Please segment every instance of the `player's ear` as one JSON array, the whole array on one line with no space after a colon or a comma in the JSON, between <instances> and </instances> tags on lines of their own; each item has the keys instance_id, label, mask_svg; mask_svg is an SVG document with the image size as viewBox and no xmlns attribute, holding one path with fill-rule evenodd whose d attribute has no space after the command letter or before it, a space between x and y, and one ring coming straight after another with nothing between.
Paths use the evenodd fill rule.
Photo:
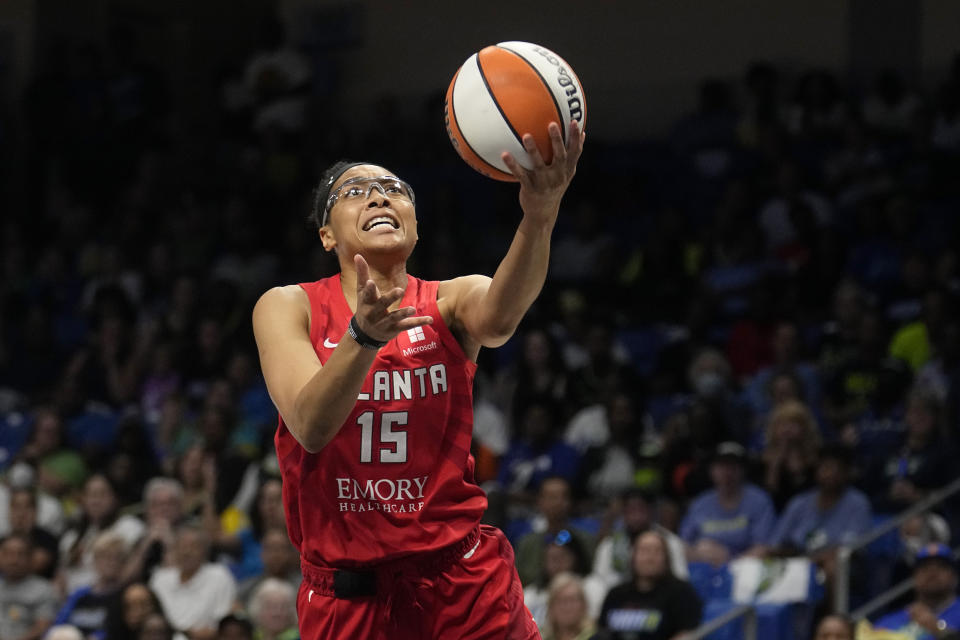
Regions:
<instances>
[{"instance_id":1,"label":"player's ear","mask_svg":"<svg viewBox=\"0 0 960 640\"><path fill-rule=\"evenodd\" d=\"M332 231L329 226L323 226L317 230L325 251L329 252L331 251L335 251L336 245L336 239Z\"/></svg>"}]
</instances>

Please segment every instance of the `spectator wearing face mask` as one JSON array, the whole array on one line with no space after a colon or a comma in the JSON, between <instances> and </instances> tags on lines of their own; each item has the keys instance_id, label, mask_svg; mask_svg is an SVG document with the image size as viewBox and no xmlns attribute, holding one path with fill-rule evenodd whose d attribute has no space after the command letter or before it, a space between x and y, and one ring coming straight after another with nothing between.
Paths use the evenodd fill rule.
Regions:
<instances>
[{"instance_id":1,"label":"spectator wearing face mask","mask_svg":"<svg viewBox=\"0 0 960 640\"><path fill-rule=\"evenodd\" d=\"M731 365L721 352L713 348L705 348L694 357L688 369L688 380L693 393L691 400L692 412L703 417L704 424L699 426L694 440L703 440L697 444L711 448L723 441L748 442L751 420L747 405L740 400L736 391Z\"/></svg>"}]
</instances>

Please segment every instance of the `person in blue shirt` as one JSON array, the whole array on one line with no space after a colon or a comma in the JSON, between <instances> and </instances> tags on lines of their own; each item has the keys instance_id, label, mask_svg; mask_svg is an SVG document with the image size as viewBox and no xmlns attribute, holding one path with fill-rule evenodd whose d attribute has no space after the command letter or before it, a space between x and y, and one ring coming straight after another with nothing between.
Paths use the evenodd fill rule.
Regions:
<instances>
[{"instance_id":1,"label":"person in blue shirt","mask_svg":"<svg viewBox=\"0 0 960 640\"><path fill-rule=\"evenodd\" d=\"M955 637L960 631L960 600L957 596L958 574L954 556L950 548L941 543L933 543L924 547L918 552L913 573L915 601L906 607L881 618L874 624L874 628L890 630L906 634L917 640L936 640Z\"/></svg>"},{"instance_id":2,"label":"person in blue shirt","mask_svg":"<svg viewBox=\"0 0 960 640\"><path fill-rule=\"evenodd\" d=\"M769 544L783 554L794 554L815 553L850 542L868 530L871 524L871 506L865 494L849 485L851 455L847 449L836 445L827 445L820 450L815 472L816 488L797 495L788 503L772 534Z\"/></svg>"},{"instance_id":3,"label":"person in blue shirt","mask_svg":"<svg viewBox=\"0 0 960 640\"><path fill-rule=\"evenodd\" d=\"M776 518L771 498L763 489L745 482L746 451L739 443L725 442L719 445L709 471L715 488L698 495L689 506L680 528L680 536L692 547L691 560L719 565L743 554L759 555L765 552Z\"/></svg>"},{"instance_id":4,"label":"person in blue shirt","mask_svg":"<svg viewBox=\"0 0 960 640\"><path fill-rule=\"evenodd\" d=\"M580 465L580 455L578 451L563 441L560 436L563 426L555 401L542 397L530 398L527 403L518 409L516 427L518 434L501 461L497 482L506 493L516 499L531 503L545 477L560 476L573 483Z\"/></svg>"},{"instance_id":5,"label":"person in blue shirt","mask_svg":"<svg viewBox=\"0 0 960 640\"><path fill-rule=\"evenodd\" d=\"M826 577L824 583L829 595L836 571L836 551L839 545L851 542L870 529L872 522L870 502L864 493L850 486L850 472L853 461L850 450L840 445L831 444L820 448L815 470L816 488L797 495L788 503L774 530L770 540L771 554L782 556L808 555ZM854 555L851 576L857 589L864 574L864 556Z\"/></svg>"}]
</instances>

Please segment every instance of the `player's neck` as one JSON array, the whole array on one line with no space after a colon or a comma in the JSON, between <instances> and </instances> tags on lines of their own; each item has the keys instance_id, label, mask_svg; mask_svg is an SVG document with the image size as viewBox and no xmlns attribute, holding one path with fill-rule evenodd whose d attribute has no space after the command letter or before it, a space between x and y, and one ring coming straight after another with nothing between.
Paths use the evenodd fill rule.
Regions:
<instances>
[{"instance_id":1,"label":"player's neck","mask_svg":"<svg viewBox=\"0 0 960 640\"><path fill-rule=\"evenodd\" d=\"M370 271L369 275L376 285L381 295L394 288L399 287L405 290L408 282L405 262L386 267L371 262L369 263ZM341 270L340 277L343 292L352 309L356 310L356 300L358 281L357 271L350 264L349 267Z\"/></svg>"}]
</instances>

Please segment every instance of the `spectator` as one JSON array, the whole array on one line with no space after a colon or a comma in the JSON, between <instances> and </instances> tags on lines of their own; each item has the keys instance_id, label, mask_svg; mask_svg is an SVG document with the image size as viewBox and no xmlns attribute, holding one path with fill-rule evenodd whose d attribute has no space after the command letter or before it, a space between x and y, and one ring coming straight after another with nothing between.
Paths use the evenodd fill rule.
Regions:
<instances>
[{"instance_id":1,"label":"spectator","mask_svg":"<svg viewBox=\"0 0 960 640\"><path fill-rule=\"evenodd\" d=\"M54 624L70 624L81 630L88 639L102 640L106 637L109 613L112 605L121 586L122 573L128 552L127 542L120 534L112 531L106 531L99 534L92 545L94 576L91 584L79 588L70 594L57 615Z\"/></svg>"},{"instance_id":2,"label":"spectator","mask_svg":"<svg viewBox=\"0 0 960 640\"><path fill-rule=\"evenodd\" d=\"M163 612L160 603L156 596L147 585L141 582L133 582L122 589L118 597L114 601L108 615L106 640L124 640L137 637L144 622L150 614Z\"/></svg>"},{"instance_id":3,"label":"spectator","mask_svg":"<svg viewBox=\"0 0 960 640\"><path fill-rule=\"evenodd\" d=\"M953 477L953 444L943 420L943 405L934 394L924 389L913 389L908 398L905 416L906 432L898 449L887 455L878 456L868 473L874 506L881 512L894 513L914 504L928 492L945 484Z\"/></svg>"},{"instance_id":4,"label":"spectator","mask_svg":"<svg viewBox=\"0 0 960 640\"><path fill-rule=\"evenodd\" d=\"M102 466L106 475L111 481L116 490L119 503L124 506L131 505L139 501L143 493L143 489L148 481L160 473L157 456L146 427L137 414L131 414L121 419L116 426L116 438L111 451Z\"/></svg>"},{"instance_id":5,"label":"spectator","mask_svg":"<svg viewBox=\"0 0 960 640\"><path fill-rule=\"evenodd\" d=\"M235 613L231 613L221 619L218 625L217 640L254 640L254 628L252 622L245 616Z\"/></svg>"},{"instance_id":6,"label":"spectator","mask_svg":"<svg viewBox=\"0 0 960 640\"><path fill-rule=\"evenodd\" d=\"M821 399L821 383L819 373L813 364L802 359L802 345L799 325L794 322L782 321L776 324L771 340L772 362L769 366L761 368L748 382L744 391L753 411L759 414L768 413L772 408L772 398L769 392L773 378L778 374L789 373L802 383L797 397L812 406L818 406Z\"/></svg>"},{"instance_id":7,"label":"spectator","mask_svg":"<svg viewBox=\"0 0 960 640\"><path fill-rule=\"evenodd\" d=\"M599 632L596 640L608 640L645 639L668 640L674 638L681 632L696 629L702 618L702 602L689 582L675 578L670 571L667 546L663 538L655 532L649 531L638 536L635 542L632 563L633 579L614 587L605 598L598 622Z\"/></svg>"},{"instance_id":8,"label":"spectator","mask_svg":"<svg viewBox=\"0 0 960 640\"><path fill-rule=\"evenodd\" d=\"M865 122L873 129L885 135L902 134L908 131L917 112L922 105L920 97L909 88L899 74L894 69L885 69L878 74L868 95L864 98L862 108Z\"/></svg>"},{"instance_id":9,"label":"spectator","mask_svg":"<svg viewBox=\"0 0 960 640\"><path fill-rule=\"evenodd\" d=\"M202 443L195 443L187 448L178 458L175 462L175 476L183 489L183 512L186 517L198 517L203 515L204 509L208 501L209 488L205 484L204 464L207 458Z\"/></svg>"},{"instance_id":10,"label":"spectator","mask_svg":"<svg viewBox=\"0 0 960 640\"><path fill-rule=\"evenodd\" d=\"M550 584L547 596L545 621L541 626L542 640L590 640L596 629L594 619L589 615L586 596L581 578L572 573L563 572L556 575Z\"/></svg>"},{"instance_id":11,"label":"spectator","mask_svg":"<svg viewBox=\"0 0 960 640\"><path fill-rule=\"evenodd\" d=\"M177 528L174 544L173 562L171 566L156 568L150 580L150 587L156 593L165 613L174 629L189 635L212 636L220 619L230 611L236 597L236 584L230 572L221 565L209 562L210 539L202 529L185 523Z\"/></svg>"},{"instance_id":12,"label":"spectator","mask_svg":"<svg viewBox=\"0 0 960 640\"><path fill-rule=\"evenodd\" d=\"M573 210L567 212L567 220L572 226L570 232L559 234L552 252L550 268L551 279L563 284L573 284L585 286L596 286L604 284L605 278L610 276L611 268L614 263L615 237L603 226L604 218L599 213L599 203L589 199L582 199L573 206Z\"/></svg>"},{"instance_id":13,"label":"spectator","mask_svg":"<svg viewBox=\"0 0 960 640\"><path fill-rule=\"evenodd\" d=\"M62 624L51 627L44 636L44 640L85 640L85 639L81 631L76 627L72 625L64 625Z\"/></svg>"},{"instance_id":14,"label":"spectator","mask_svg":"<svg viewBox=\"0 0 960 640\"><path fill-rule=\"evenodd\" d=\"M755 555L763 552L775 523L775 514L771 499L765 491L744 481L745 449L735 442L726 442L719 445L709 471L715 488L699 495L689 506L680 528L680 535L691 547L690 559L719 565L743 554Z\"/></svg>"},{"instance_id":15,"label":"spectator","mask_svg":"<svg viewBox=\"0 0 960 640\"><path fill-rule=\"evenodd\" d=\"M637 487L623 491L618 501L621 508L620 517L614 524L612 531L599 542L596 549L592 574L601 580L609 588L628 580L630 576L633 541L642 533L652 529L663 536L669 551L671 572L674 576L687 580L688 572L684 543L680 538L654 521L655 502L652 496Z\"/></svg>"},{"instance_id":16,"label":"spectator","mask_svg":"<svg viewBox=\"0 0 960 640\"><path fill-rule=\"evenodd\" d=\"M289 538L285 528L269 528L263 533L261 541L261 552L262 572L251 576L238 584L238 601L249 605L249 599L254 590L264 581L271 578L284 581L295 587L299 587L302 578L299 566L299 557Z\"/></svg>"},{"instance_id":17,"label":"spectator","mask_svg":"<svg viewBox=\"0 0 960 640\"><path fill-rule=\"evenodd\" d=\"M869 530L872 521L869 501L863 493L849 485L852 457L850 451L843 447L834 445L821 449L816 466L816 488L796 496L789 502L772 535L770 544L783 553L802 554L822 554L842 544L849 543Z\"/></svg>"},{"instance_id":18,"label":"spectator","mask_svg":"<svg viewBox=\"0 0 960 640\"><path fill-rule=\"evenodd\" d=\"M87 466L82 456L76 451L71 449L67 441L67 429L61 414L52 408L44 406L36 411L31 437L18 454L18 459L29 463L36 472L36 485L43 491L58 499L63 499L73 490L81 486L87 474Z\"/></svg>"},{"instance_id":19,"label":"spectator","mask_svg":"<svg viewBox=\"0 0 960 640\"><path fill-rule=\"evenodd\" d=\"M858 283L851 278L845 278L834 288L830 319L821 327L820 349L818 365L825 377L831 377L841 365L857 353L862 320L868 305L866 293Z\"/></svg>"},{"instance_id":20,"label":"spectator","mask_svg":"<svg viewBox=\"0 0 960 640\"><path fill-rule=\"evenodd\" d=\"M287 582L273 578L269 578L258 586L251 597L249 610L255 629L255 634L259 640L297 640L299 636L297 625L296 598L297 593L294 587Z\"/></svg>"},{"instance_id":21,"label":"spectator","mask_svg":"<svg viewBox=\"0 0 960 640\"><path fill-rule=\"evenodd\" d=\"M27 536L33 542L33 552L31 562L32 572L47 579L53 579L58 563L59 551L57 538L50 532L37 524L38 499L35 490L23 487L14 487L9 490L9 510L10 532Z\"/></svg>"},{"instance_id":22,"label":"spectator","mask_svg":"<svg viewBox=\"0 0 960 640\"><path fill-rule=\"evenodd\" d=\"M55 589L49 581L34 574L31 567L32 544L28 537L18 534L9 534L0 541L0 638L14 640L39 640L54 620L58 603Z\"/></svg>"},{"instance_id":23,"label":"spectator","mask_svg":"<svg viewBox=\"0 0 960 640\"><path fill-rule=\"evenodd\" d=\"M522 333L520 351L517 361L499 370L496 375L494 397L496 403L506 415L515 415L514 410L517 406L523 406L529 398L548 397L562 405L566 400L568 385L568 376L560 349L555 339L547 330L540 328L532 328Z\"/></svg>"},{"instance_id":24,"label":"spectator","mask_svg":"<svg viewBox=\"0 0 960 640\"><path fill-rule=\"evenodd\" d=\"M916 640L929 640L942 637L947 633L956 633L960 628L960 601L957 597L958 574L953 555L949 547L942 544L931 544L917 554L917 561L913 572L915 601L905 608L882 617L874 624L875 628L896 631Z\"/></svg>"},{"instance_id":25,"label":"spectator","mask_svg":"<svg viewBox=\"0 0 960 640\"><path fill-rule=\"evenodd\" d=\"M261 575L264 570L262 555L262 546L266 532L272 529L279 529L286 532L286 525L281 497L282 487L280 479L275 476L268 476L263 479L257 492L252 511L249 517L249 525L241 529L236 535L224 537L222 541L226 548L237 553L239 560L230 567L237 581Z\"/></svg>"},{"instance_id":26,"label":"spectator","mask_svg":"<svg viewBox=\"0 0 960 640\"><path fill-rule=\"evenodd\" d=\"M173 530L186 518L183 509L183 489L179 482L173 479L164 477L156 477L147 483L144 489L144 517L142 521L144 532L134 547L124 572L126 580L148 580L154 566L164 561L173 544Z\"/></svg>"},{"instance_id":27,"label":"spectator","mask_svg":"<svg viewBox=\"0 0 960 640\"><path fill-rule=\"evenodd\" d=\"M932 289L923 294L921 317L904 325L893 334L889 347L890 355L907 363L913 371L917 372L931 360L933 348L933 340L940 335L946 322L956 316L953 307L957 306L950 295L937 289Z\"/></svg>"},{"instance_id":28,"label":"spectator","mask_svg":"<svg viewBox=\"0 0 960 640\"><path fill-rule=\"evenodd\" d=\"M568 530L561 530L556 537L546 543L543 549L542 568L540 575L524 588L524 603L540 628L546 621L548 593L550 585L555 577L562 573L571 573L585 580L584 589L586 595L588 613L593 616L597 615L607 588L595 578L587 578L589 567L588 551L581 544Z\"/></svg>"},{"instance_id":29,"label":"spectator","mask_svg":"<svg viewBox=\"0 0 960 640\"><path fill-rule=\"evenodd\" d=\"M801 167L791 159L781 162L777 176L777 193L762 206L758 215L758 220L766 236L768 250L771 254L785 255L797 241L801 239L801 225L797 224L801 215L810 218L809 223L818 228L826 227L832 223L833 213L831 204L824 196L804 183Z\"/></svg>"},{"instance_id":30,"label":"spectator","mask_svg":"<svg viewBox=\"0 0 960 640\"><path fill-rule=\"evenodd\" d=\"M791 498L813 485L814 474L821 438L813 416L805 404L797 401L787 401L775 409L769 417L766 432L766 440L762 456L764 467L764 485L773 500L776 509L781 510Z\"/></svg>"},{"instance_id":31,"label":"spectator","mask_svg":"<svg viewBox=\"0 0 960 640\"><path fill-rule=\"evenodd\" d=\"M918 373L915 382L916 387L929 389L944 403L946 424L958 424L960 420L960 322L956 319L947 319L939 335L932 336L934 356Z\"/></svg>"},{"instance_id":32,"label":"spectator","mask_svg":"<svg viewBox=\"0 0 960 640\"><path fill-rule=\"evenodd\" d=\"M629 363L629 355L622 357L617 349L624 349L616 340L613 325L593 317L578 338L582 338L585 358L580 365L571 367L567 396L574 411L594 404L602 403L609 390L619 388L635 389L639 387L636 376Z\"/></svg>"},{"instance_id":33,"label":"spectator","mask_svg":"<svg viewBox=\"0 0 960 640\"><path fill-rule=\"evenodd\" d=\"M832 615L828 615L821 619L814 633L813 640L854 640L855 630L854 625L850 619L841 615L836 614Z\"/></svg>"},{"instance_id":34,"label":"spectator","mask_svg":"<svg viewBox=\"0 0 960 640\"><path fill-rule=\"evenodd\" d=\"M882 415L900 400L910 381L910 370L902 361L888 356L886 352L886 329L881 315L876 310L868 310L861 317L854 350L846 349L832 365L831 371L825 378L824 406L826 419L837 430L867 415Z\"/></svg>"},{"instance_id":35,"label":"spectator","mask_svg":"<svg viewBox=\"0 0 960 640\"><path fill-rule=\"evenodd\" d=\"M65 516L63 507L59 500L39 488L36 482L36 471L29 463L19 462L10 466L6 473L6 477L0 480L0 536L10 533L11 517L9 513L10 498L9 491L14 488L25 488L33 490L37 498L37 525L58 536L63 532L65 525Z\"/></svg>"},{"instance_id":36,"label":"spectator","mask_svg":"<svg viewBox=\"0 0 960 640\"><path fill-rule=\"evenodd\" d=\"M297 135L304 126L307 114L309 87L312 66L309 59L296 49L286 36L284 25L278 18L272 18L262 23L259 47L255 55L248 59L245 66L243 87L248 95L249 103L253 109L251 120L251 129L261 132L275 129Z\"/></svg>"},{"instance_id":37,"label":"spectator","mask_svg":"<svg viewBox=\"0 0 960 640\"><path fill-rule=\"evenodd\" d=\"M564 477L569 482L574 482L580 463L580 457L576 450L560 438L561 422L556 404L548 398L528 399L528 403L518 410L517 436L501 461L498 483L508 493L522 502L529 502L546 477L556 475Z\"/></svg>"},{"instance_id":38,"label":"spectator","mask_svg":"<svg viewBox=\"0 0 960 640\"><path fill-rule=\"evenodd\" d=\"M798 80L794 98L786 115L786 124L791 134L818 139L828 137L838 131L845 119L846 112L841 90L835 76L824 70L817 69L805 72Z\"/></svg>"},{"instance_id":39,"label":"spectator","mask_svg":"<svg viewBox=\"0 0 960 640\"><path fill-rule=\"evenodd\" d=\"M583 488L587 496L610 496L636 484L636 474L644 431L642 417L634 395L626 390L611 390L603 403L586 407L575 414L566 431L565 440L583 454L577 485Z\"/></svg>"},{"instance_id":40,"label":"spectator","mask_svg":"<svg viewBox=\"0 0 960 640\"><path fill-rule=\"evenodd\" d=\"M540 487L537 501L539 513L533 523L533 531L523 536L516 544L516 559L519 576L524 585L532 583L543 575L543 561L545 548L563 531L567 531L571 537L576 538L580 548L584 551L590 563L595 542L590 534L575 526L571 520L572 505L570 483L562 477L551 477L544 480Z\"/></svg>"},{"instance_id":41,"label":"spectator","mask_svg":"<svg viewBox=\"0 0 960 640\"><path fill-rule=\"evenodd\" d=\"M719 350L709 347L700 350L691 361L687 373L688 381L693 392L690 411L692 419L693 445L712 452L718 443L724 441L747 442L751 423L749 408L740 401L735 392L733 374L729 362Z\"/></svg>"},{"instance_id":42,"label":"spectator","mask_svg":"<svg viewBox=\"0 0 960 640\"><path fill-rule=\"evenodd\" d=\"M85 483L80 502L80 510L76 522L68 529L60 540L60 552L62 560L62 570L67 593L71 593L83 587L89 586L93 583L95 574L93 552L94 543L100 533L108 531L114 532L121 536L127 545L131 546L143 535L144 526L136 517L129 515L121 515L116 491L111 481L101 472L90 476Z\"/></svg>"},{"instance_id":43,"label":"spectator","mask_svg":"<svg viewBox=\"0 0 960 640\"><path fill-rule=\"evenodd\" d=\"M499 469L500 459L506 452L509 446L510 436L507 415L487 397L486 383L478 376L475 386L473 402L474 418L473 438L471 444L471 453L476 461L475 480L480 486L494 488Z\"/></svg>"},{"instance_id":44,"label":"spectator","mask_svg":"<svg viewBox=\"0 0 960 640\"><path fill-rule=\"evenodd\" d=\"M159 612L150 612L145 618L140 628L137 636L137 640L175 640L178 636L171 624L163 614ZM204 637L202 634L194 634L193 637L199 640Z\"/></svg>"}]
</instances>

